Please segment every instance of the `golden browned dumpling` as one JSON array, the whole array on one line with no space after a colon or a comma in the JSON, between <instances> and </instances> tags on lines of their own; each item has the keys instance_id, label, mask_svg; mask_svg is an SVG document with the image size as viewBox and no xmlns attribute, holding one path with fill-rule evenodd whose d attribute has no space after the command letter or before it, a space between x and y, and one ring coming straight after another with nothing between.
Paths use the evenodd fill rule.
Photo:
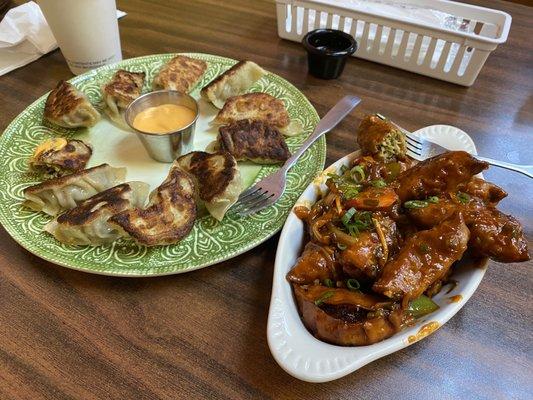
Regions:
<instances>
[{"instance_id":1,"label":"golden browned dumpling","mask_svg":"<svg viewBox=\"0 0 533 400\"><path fill-rule=\"evenodd\" d=\"M186 56L178 55L170 60L167 64L163 66L153 81L153 86L154 90L166 89L169 90L175 90L184 93L189 93L204 74L207 68L207 63L201 60L191 58Z\"/></svg>"},{"instance_id":2,"label":"golden browned dumpling","mask_svg":"<svg viewBox=\"0 0 533 400\"><path fill-rule=\"evenodd\" d=\"M71 245L87 245L98 246L108 244L121 237L122 232L109 224L107 219L120 212L135 207L143 207L149 190L149 185L143 182L128 182L108 189L82 202L76 207L62 214L50 222L44 227L45 231L51 234L60 242Z\"/></svg>"},{"instance_id":3,"label":"golden browned dumpling","mask_svg":"<svg viewBox=\"0 0 533 400\"><path fill-rule=\"evenodd\" d=\"M87 169L68 175L48 180L36 185L28 187L22 191L25 198L23 205L35 211L41 211L50 215L54 216L65 210L73 208L83 201L91 197L100 192L110 188L124 181L126 174L126 168L115 168L106 164L101 165Z\"/></svg>"},{"instance_id":4,"label":"golden browned dumpling","mask_svg":"<svg viewBox=\"0 0 533 400\"><path fill-rule=\"evenodd\" d=\"M230 97L242 94L248 90L254 83L267 73L267 72L255 63L251 61L241 61L217 77L201 90L201 94L203 98L210 102L218 108L222 108L226 100Z\"/></svg>"},{"instance_id":5,"label":"golden browned dumpling","mask_svg":"<svg viewBox=\"0 0 533 400\"><path fill-rule=\"evenodd\" d=\"M228 152L234 156L236 160L248 160L262 164L272 164L284 162L290 157L290 153L286 144L283 136L278 129L270 126L260 121L241 120L225 126L220 126L218 140L220 149Z\"/></svg>"},{"instance_id":6,"label":"golden browned dumpling","mask_svg":"<svg viewBox=\"0 0 533 400\"><path fill-rule=\"evenodd\" d=\"M72 173L84 169L92 154L92 147L80 140L60 138L52 138L42 143L35 149L33 154L29 161L30 167L34 170L43 173L48 176L59 176Z\"/></svg>"},{"instance_id":7,"label":"golden browned dumpling","mask_svg":"<svg viewBox=\"0 0 533 400\"><path fill-rule=\"evenodd\" d=\"M241 95L230 97L226 102L215 118L213 122L220 125L226 125L241 120L254 120L261 121L269 125L277 128L284 134L289 136L301 133L301 128L300 124L291 121L283 101L272 96L266 93L249 93Z\"/></svg>"},{"instance_id":8,"label":"golden browned dumpling","mask_svg":"<svg viewBox=\"0 0 533 400\"><path fill-rule=\"evenodd\" d=\"M218 220L222 220L227 210L237 201L238 197L242 191L242 182L239 170L235 158L230 154L226 152L221 152L212 154L204 152L196 151L178 158L176 162L181 168L194 176L196 180L199 191L199 197L204 202L207 209L212 216Z\"/></svg>"},{"instance_id":9,"label":"golden browned dumpling","mask_svg":"<svg viewBox=\"0 0 533 400\"><path fill-rule=\"evenodd\" d=\"M109 221L134 239L138 244L149 246L174 244L188 235L194 225L197 213L195 204L196 188L192 177L184 171L183 172L175 162L171 168L167 177L163 183L150 194L148 206L144 208L135 208L121 212L111 217Z\"/></svg>"},{"instance_id":10,"label":"golden browned dumpling","mask_svg":"<svg viewBox=\"0 0 533 400\"><path fill-rule=\"evenodd\" d=\"M119 115L120 111L126 109L132 101L140 96L144 82L145 76L145 72L132 72L124 70L119 70L115 72L111 81L102 87L102 91L103 99L106 105L106 111L111 117L115 117Z\"/></svg>"},{"instance_id":11,"label":"golden browned dumpling","mask_svg":"<svg viewBox=\"0 0 533 400\"><path fill-rule=\"evenodd\" d=\"M85 95L68 82L64 81L60 81L56 87L49 94L46 101L44 111L44 118L50 122L59 126L67 128L86 127L91 127L101 118L99 113L88 100Z\"/></svg>"}]
</instances>

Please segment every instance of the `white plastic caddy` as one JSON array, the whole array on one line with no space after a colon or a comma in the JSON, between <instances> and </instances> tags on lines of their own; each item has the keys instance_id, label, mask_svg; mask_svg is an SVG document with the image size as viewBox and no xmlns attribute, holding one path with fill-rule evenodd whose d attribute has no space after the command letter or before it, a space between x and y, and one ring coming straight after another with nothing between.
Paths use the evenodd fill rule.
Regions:
<instances>
[{"instance_id":1,"label":"white plastic caddy","mask_svg":"<svg viewBox=\"0 0 533 400\"><path fill-rule=\"evenodd\" d=\"M501 11L445 0L402 0L403 5L426 8L453 15L455 23L460 26L459 30L449 29L419 22L414 19L398 17L371 12L356 10L333 0L276 0L278 33L281 38L299 42L308 31L320 28L329 28L338 29L350 34L357 40L359 47L354 56L465 86L469 86L473 84L488 56L498 45L506 42L512 19L510 15Z\"/></svg>"}]
</instances>

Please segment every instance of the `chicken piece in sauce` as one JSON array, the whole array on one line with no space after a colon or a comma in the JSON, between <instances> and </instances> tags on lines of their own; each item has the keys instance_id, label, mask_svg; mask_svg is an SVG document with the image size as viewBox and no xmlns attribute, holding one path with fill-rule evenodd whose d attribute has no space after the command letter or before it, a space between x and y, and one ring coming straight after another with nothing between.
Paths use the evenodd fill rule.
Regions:
<instances>
[{"instance_id":1,"label":"chicken piece in sauce","mask_svg":"<svg viewBox=\"0 0 533 400\"><path fill-rule=\"evenodd\" d=\"M477 214L473 221L468 225L471 233L471 239L469 245L473 251L499 262L506 263L526 261L530 259L526 239L521 224L513 216L505 214L493 207L487 207Z\"/></svg>"},{"instance_id":2,"label":"chicken piece in sauce","mask_svg":"<svg viewBox=\"0 0 533 400\"><path fill-rule=\"evenodd\" d=\"M433 195L438 195L442 193L455 191L458 185L469 182L473 176L488 168L488 163L476 159L466 152L462 151L455 151L442 154L426 160L417 164L413 167L400 174L397 180L397 192L401 201L416 199L423 199Z\"/></svg>"},{"instance_id":3,"label":"chicken piece in sauce","mask_svg":"<svg viewBox=\"0 0 533 400\"><path fill-rule=\"evenodd\" d=\"M458 213L430 230L420 231L408 239L395 257L385 265L381 276L374 284L372 288L374 292L383 294L392 299L401 300L405 304L410 300L416 298L425 292L428 287L444 277L453 263L461 258L467 247L470 234L461 214Z\"/></svg>"},{"instance_id":4,"label":"chicken piece in sauce","mask_svg":"<svg viewBox=\"0 0 533 400\"><path fill-rule=\"evenodd\" d=\"M469 245L478 255L488 257L496 261L505 263L525 261L529 260L529 256L526 239L521 225L514 217L504 214L491 205L486 206L483 200L475 197L466 197L451 193L445 196L440 197L438 203L429 204L423 208L408 209L407 214L414 223L423 228L430 228L457 212L461 213L470 232L470 240Z\"/></svg>"},{"instance_id":5,"label":"chicken piece in sauce","mask_svg":"<svg viewBox=\"0 0 533 400\"><path fill-rule=\"evenodd\" d=\"M350 277L362 280L369 279L375 279L381 274L382 268L390 257L394 255L398 250L400 237L395 223L391 218L385 217L376 217L374 219L378 225L381 233L376 230L362 232L348 243L346 249L340 252L339 257L339 261L345 274Z\"/></svg>"},{"instance_id":6,"label":"chicken piece in sauce","mask_svg":"<svg viewBox=\"0 0 533 400\"><path fill-rule=\"evenodd\" d=\"M338 268L337 264L334 260L334 251L331 247L318 245L312 242L308 242L303 252L292 269L287 275L287 279L291 282L299 284L311 284L317 280L322 281L329 279L335 280L338 276L337 269Z\"/></svg>"},{"instance_id":7,"label":"chicken piece in sauce","mask_svg":"<svg viewBox=\"0 0 533 400\"><path fill-rule=\"evenodd\" d=\"M476 177L473 177L470 181L465 184L462 184L457 187L457 190L482 200L485 204L496 205L504 198L507 197L507 192L498 186L492 183Z\"/></svg>"},{"instance_id":8,"label":"chicken piece in sauce","mask_svg":"<svg viewBox=\"0 0 533 400\"><path fill-rule=\"evenodd\" d=\"M380 296L351 291L343 288L335 289L317 285L304 287L304 286L293 285L294 292L303 321L307 328L319 339L331 343L344 346L367 345L378 342L391 336L402 328L410 319L409 315L404 313L397 305Z\"/></svg>"}]
</instances>

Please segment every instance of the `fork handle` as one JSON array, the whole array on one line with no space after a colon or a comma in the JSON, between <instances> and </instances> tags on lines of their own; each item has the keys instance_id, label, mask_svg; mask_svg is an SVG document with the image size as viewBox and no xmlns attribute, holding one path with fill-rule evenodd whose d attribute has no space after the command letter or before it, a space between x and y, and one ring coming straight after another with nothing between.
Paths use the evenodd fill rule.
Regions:
<instances>
[{"instance_id":1,"label":"fork handle","mask_svg":"<svg viewBox=\"0 0 533 400\"><path fill-rule=\"evenodd\" d=\"M286 173L295 163L306 150L320 137L331 130L342 120L360 103L361 99L353 95L349 95L342 98L319 122L313 132L302 145L285 163L282 168L282 171Z\"/></svg>"},{"instance_id":2,"label":"fork handle","mask_svg":"<svg viewBox=\"0 0 533 400\"><path fill-rule=\"evenodd\" d=\"M533 165L522 165L510 163L479 156L474 156L479 160L488 162L489 164L510 170L521 173L529 177L529 178L533 178Z\"/></svg>"}]
</instances>

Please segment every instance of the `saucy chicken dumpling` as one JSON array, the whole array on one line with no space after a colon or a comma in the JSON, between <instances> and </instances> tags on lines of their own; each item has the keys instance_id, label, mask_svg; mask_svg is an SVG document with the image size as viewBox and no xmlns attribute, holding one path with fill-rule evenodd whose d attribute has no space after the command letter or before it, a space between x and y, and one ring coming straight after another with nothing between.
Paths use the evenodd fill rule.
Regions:
<instances>
[{"instance_id":1,"label":"saucy chicken dumpling","mask_svg":"<svg viewBox=\"0 0 533 400\"><path fill-rule=\"evenodd\" d=\"M445 277L454 262L460 260L467 248L470 233L461 214L458 213L431 229L418 232L409 238L404 244L397 255L389 262L385 266L381 275L372 287L375 292L397 300L407 301L418 297L424 293L431 285Z\"/></svg>"},{"instance_id":2,"label":"saucy chicken dumpling","mask_svg":"<svg viewBox=\"0 0 533 400\"><path fill-rule=\"evenodd\" d=\"M46 101L44 111L44 118L50 122L59 126L67 128L88 127L94 126L100 118L100 114L89 101L86 96L70 83L65 81L60 81L56 87L49 94Z\"/></svg>"},{"instance_id":3,"label":"saucy chicken dumpling","mask_svg":"<svg viewBox=\"0 0 533 400\"><path fill-rule=\"evenodd\" d=\"M303 286L293 285L294 294L304 323L309 330L319 339L334 344L348 346L356 346L369 345L385 339L396 333L407 323L412 320L411 316L396 305L376 295L367 294L342 288L332 288L316 285Z\"/></svg>"},{"instance_id":4,"label":"saucy chicken dumpling","mask_svg":"<svg viewBox=\"0 0 533 400\"><path fill-rule=\"evenodd\" d=\"M421 199L444 192L455 190L459 185L469 182L473 176L488 168L489 164L483 161L480 161L465 151L450 151L425 160L408 169L400 174L397 179L399 186L397 193L402 202L415 199Z\"/></svg>"}]
</instances>

